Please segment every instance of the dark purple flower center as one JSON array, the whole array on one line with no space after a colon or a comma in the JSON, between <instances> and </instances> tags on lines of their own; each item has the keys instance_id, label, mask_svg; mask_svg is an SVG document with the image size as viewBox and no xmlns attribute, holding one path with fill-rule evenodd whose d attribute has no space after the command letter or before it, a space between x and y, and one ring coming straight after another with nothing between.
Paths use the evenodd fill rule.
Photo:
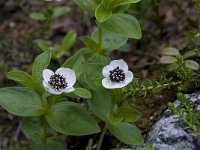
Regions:
<instances>
[{"instance_id":1,"label":"dark purple flower center","mask_svg":"<svg viewBox=\"0 0 200 150\"><path fill-rule=\"evenodd\" d=\"M110 70L110 75L109 76L111 81L115 83L123 82L125 79L125 74L123 70L118 67L114 68L111 72Z\"/></svg>"},{"instance_id":2,"label":"dark purple flower center","mask_svg":"<svg viewBox=\"0 0 200 150\"><path fill-rule=\"evenodd\" d=\"M62 75L56 74L55 74L50 77L50 81L48 82L50 86L57 90L63 89L67 87L66 78L65 79Z\"/></svg>"}]
</instances>

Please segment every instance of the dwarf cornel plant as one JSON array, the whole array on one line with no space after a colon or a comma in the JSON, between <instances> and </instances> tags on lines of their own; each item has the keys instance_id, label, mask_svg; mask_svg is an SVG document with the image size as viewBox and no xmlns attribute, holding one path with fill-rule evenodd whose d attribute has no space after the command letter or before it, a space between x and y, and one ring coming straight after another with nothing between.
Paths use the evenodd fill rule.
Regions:
<instances>
[{"instance_id":1,"label":"dwarf cornel plant","mask_svg":"<svg viewBox=\"0 0 200 150\"><path fill-rule=\"evenodd\" d=\"M79 136L94 134L101 132L96 148L98 150L100 150L104 136L108 131L123 143L131 145L143 145L144 140L139 129L133 123L139 119L142 114L128 105L122 105L122 101L129 97L143 94L146 95L149 91L162 89L188 82L194 82L193 78L184 78L180 72L184 70L176 70L177 79L162 77L157 80L148 80L144 82L134 78L134 74L130 71L126 62L122 59L116 60L110 60L108 53L118 49L127 42L128 38L141 39L142 35L139 23L136 18L131 15L125 13L119 12L117 8L139 2L141 0L73 0L77 5L86 12L95 18L96 27L90 36L84 36L83 40L85 47L80 49L73 55L69 58L55 70L51 70L50 65L51 59L56 57L56 59L62 56L65 51L69 49L67 41L75 41L75 32L72 36L67 36L67 40L63 40L61 48L57 53L46 46L43 50L44 52L37 56L32 66L32 72L31 74L18 70L14 70L7 73L8 78L17 82L25 87L6 87L0 89L0 105L10 113L18 116L22 116L21 129L26 136L31 140L33 150L66 150L66 143L57 133L68 135ZM75 103L76 98L81 98L85 100L83 104ZM182 66L179 60L177 57L177 65ZM103 123L104 127L100 129L99 124ZM148 146L147 149L152 149L152 146ZM183 64L182 69L186 68ZM90 141L90 145L93 145Z\"/></svg>"}]
</instances>

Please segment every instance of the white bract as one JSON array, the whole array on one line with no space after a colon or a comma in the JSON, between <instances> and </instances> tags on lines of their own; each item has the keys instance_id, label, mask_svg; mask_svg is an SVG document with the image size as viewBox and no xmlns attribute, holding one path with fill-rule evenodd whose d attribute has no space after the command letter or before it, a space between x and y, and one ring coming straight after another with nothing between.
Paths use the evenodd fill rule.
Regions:
<instances>
[{"instance_id":1,"label":"white bract","mask_svg":"<svg viewBox=\"0 0 200 150\"><path fill-rule=\"evenodd\" d=\"M76 76L74 71L68 68L58 68L55 73L52 71L48 69L44 69L43 72L43 85L46 90L50 93L55 94L61 94L63 92L68 93L74 91L73 85L75 84L76 80Z\"/></svg>"},{"instance_id":2,"label":"white bract","mask_svg":"<svg viewBox=\"0 0 200 150\"><path fill-rule=\"evenodd\" d=\"M133 74L132 72L128 70L128 66L126 62L121 59L119 60L115 60L111 61L109 65L105 66L102 71L103 76L106 77L102 80L102 84L105 88L110 89L121 88L129 84L133 79Z\"/></svg>"}]
</instances>

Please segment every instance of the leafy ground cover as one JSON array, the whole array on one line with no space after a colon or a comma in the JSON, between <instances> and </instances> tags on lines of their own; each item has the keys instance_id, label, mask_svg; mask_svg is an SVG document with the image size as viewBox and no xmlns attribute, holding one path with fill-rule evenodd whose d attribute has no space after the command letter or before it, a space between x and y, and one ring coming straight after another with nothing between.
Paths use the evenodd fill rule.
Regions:
<instances>
[{"instance_id":1,"label":"leafy ground cover","mask_svg":"<svg viewBox=\"0 0 200 150\"><path fill-rule=\"evenodd\" d=\"M20 0L22 1L7 0L9 1L0 2L0 24L0 71L0 87L15 85L17 84L5 78L5 73L10 70L16 69L23 70L30 72L31 71L30 67L34 59L41 51L33 41L41 37L53 43L59 44L66 32L73 30L77 32L78 37L90 34L94 27L94 18L89 17L89 15L80 11L72 0L65 0L58 2L51 2L35 0L33 1ZM197 37L194 42L191 38L194 28L198 28L200 11L196 8L192 2L186 1L182 2L181 0L176 1L170 0L163 1L157 0L147 0L147 1L131 6L128 10L128 12L135 15L140 21L143 36L141 40L130 40L128 44L122 48L122 52L117 51L111 54L110 58L124 58L133 72L135 76L141 79L154 79L162 74L165 66L160 63L160 52L166 47L170 46L178 48L183 53L190 49L200 46ZM167 103L175 98L176 88L173 88L168 90L162 90L159 94L149 93L146 98L142 95L134 99L130 99L125 103L129 103L143 112L143 117L139 120L137 124L144 134L148 132L153 123L159 118L163 111L167 107ZM30 144L21 132L19 126L19 117L15 117L9 114L0 107L0 148L5 149L30 149ZM41 23L30 18L30 13L34 11L45 11L50 7L54 7L56 6L69 6L70 10L64 15L52 21L49 29L44 32ZM66 140L68 141L68 149L80 149L86 146L91 136L77 137L68 136ZM64 55L61 59L53 62L54 66L62 62L72 54L82 45L82 41L80 38L75 44L68 54ZM109 134L107 134L103 147L103 149L112 148L117 142L109 139L111 139ZM193 92L199 88L198 82L195 87L191 87L188 92ZM93 140L97 140L96 136Z\"/></svg>"}]
</instances>

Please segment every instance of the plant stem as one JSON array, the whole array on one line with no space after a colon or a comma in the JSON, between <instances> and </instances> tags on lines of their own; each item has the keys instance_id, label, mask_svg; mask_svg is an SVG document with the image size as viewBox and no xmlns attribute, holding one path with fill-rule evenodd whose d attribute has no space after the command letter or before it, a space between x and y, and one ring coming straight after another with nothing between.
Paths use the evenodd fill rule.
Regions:
<instances>
[{"instance_id":1,"label":"plant stem","mask_svg":"<svg viewBox=\"0 0 200 150\"><path fill-rule=\"evenodd\" d=\"M48 124L45 118L44 119L43 127L44 127L42 140L43 140L45 144L46 142L46 140L48 136L48 130L47 132Z\"/></svg>"},{"instance_id":2,"label":"plant stem","mask_svg":"<svg viewBox=\"0 0 200 150\"><path fill-rule=\"evenodd\" d=\"M103 140L104 137L108 127L108 123L106 122L103 129L101 134L97 145L97 149L95 150L100 150Z\"/></svg>"},{"instance_id":3,"label":"plant stem","mask_svg":"<svg viewBox=\"0 0 200 150\"><path fill-rule=\"evenodd\" d=\"M182 83L182 81L178 81L176 82L172 82L161 85L159 85L156 87L151 86L146 88L146 89L150 90L154 88L156 88L156 89L168 87L177 85ZM141 89L144 90L145 90L145 88Z\"/></svg>"},{"instance_id":4,"label":"plant stem","mask_svg":"<svg viewBox=\"0 0 200 150\"><path fill-rule=\"evenodd\" d=\"M145 87L141 89L137 88L133 90L137 91L142 91L156 89L164 88L177 85L182 83L182 81L178 81L176 82L172 82L160 85L158 85L155 87L153 86Z\"/></svg>"}]
</instances>

